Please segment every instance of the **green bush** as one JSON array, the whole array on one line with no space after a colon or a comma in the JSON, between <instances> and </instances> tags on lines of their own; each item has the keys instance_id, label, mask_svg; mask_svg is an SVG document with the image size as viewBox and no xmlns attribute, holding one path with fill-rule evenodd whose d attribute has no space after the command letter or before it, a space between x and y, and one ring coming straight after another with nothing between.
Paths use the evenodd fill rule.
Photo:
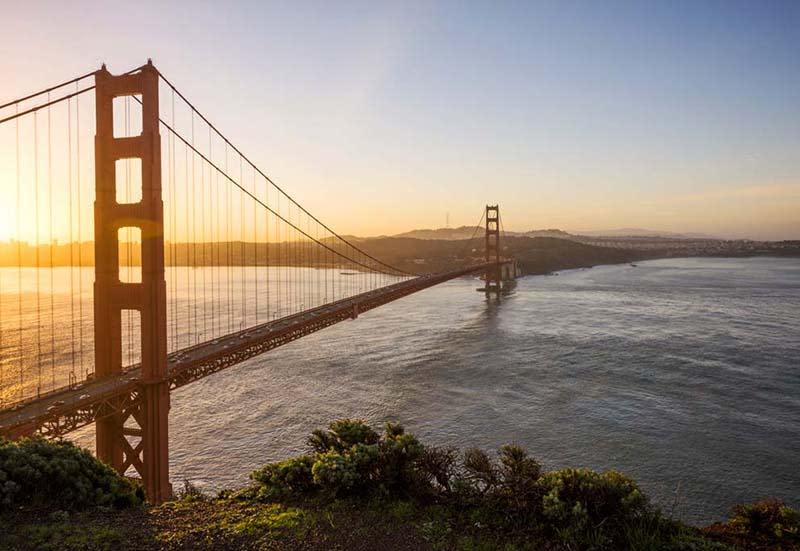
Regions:
<instances>
[{"instance_id":1,"label":"green bush","mask_svg":"<svg viewBox=\"0 0 800 551\"><path fill-rule=\"evenodd\" d=\"M250 477L260 485L260 496L268 498L277 498L284 497L296 492L303 493L308 491L313 487L312 467L315 460L310 456L305 455L294 458L283 461L269 464L251 473Z\"/></svg>"},{"instance_id":2,"label":"green bush","mask_svg":"<svg viewBox=\"0 0 800 551\"><path fill-rule=\"evenodd\" d=\"M429 489L428 495L436 495L440 493L447 497L451 496L453 491L453 481L456 477L459 453L457 448L445 448L430 446L422 446L422 449L415 463L416 475L421 487Z\"/></svg>"},{"instance_id":3,"label":"green bush","mask_svg":"<svg viewBox=\"0 0 800 551\"><path fill-rule=\"evenodd\" d=\"M631 524L636 522L649 513L648 503L635 482L629 478L615 471L600 473L587 469L578 469L569 468L545 473L540 480L543 494L542 503L542 512L552 528L561 534L562 539L569 540L594 541L595 545L601 547Z\"/></svg>"},{"instance_id":4,"label":"green bush","mask_svg":"<svg viewBox=\"0 0 800 551\"><path fill-rule=\"evenodd\" d=\"M390 422L386 424L384 437L378 442L378 453L374 476L376 481L380 484L383 491L390 493L407 493L415 483L417 478L414 471L414 464L421 456L424 448L414 436L405 432L401 425Z\"/></svg>"},{"instance_id":5,"label":"green bush","mask_svg":"<svg viewBox=\"0 0 800 551\"><path fill-rule=\"evenodd\" d=\"M498 470L500 481L496 493L508 514L512 513L517 517L538 514L541 509L542 486L539 481L541 476L541 466L536 460L528 456L527 452L519 446L511 445L505 445L500 448L500 466Z\"/></svg>"},{"instance_id":6,"label":"green bush","mask_svg":"<svg viewBox=\"0 0 800 551\"><path fill-rule=\"evenodd\" d=\"M313 481L320 488L336 495L345 495L353 493L366 487L369 481L368 473L377 451L360 443L350 451L342 453L332 450L318 455L312 467Z\"/></svg>"},{"instance_id":7,"label":"green bush","mask_svg":"<svg viewBox=\"0 0 800 551\"><path fill-rule=\"evenodd\" d=\"M458 486L462 493L468 493L474 496L481 496L491 492L498 484L500 480L500 475L496 466L486 453L481 449L471 448L464 451L462 474L462 483Z\"/></svg>"},{"instance_id":8,"label":"green bush","mask_svg":"<svg viewBox=\"0 0 800 551\"><path fill-rule=\"evenodd\" d=\"M783 502L774 498L770 498L750 504L736 506L733 510L733 515L729 521L730 525L738 531L751 538L765 540L776 543L784 541L800 543L800 512L788 506Z\"/></svg>"},{"instance_id":9,"label":"green bush","mask_svg":"<svg viewBox=\"0 0 800 551\"><path fill-rule=\"evenodd\" d=\"M308 441L312 450L318 453L323 453L333 450L341 453L347 451L356 444L372 445L379 441L379 435L362 420L344 419L331 422L327 431L319 430L314 430Z\"/></svg>"},{"instance_id":10,"label":"green bush","mask_svg":"<svg viewBox=\"0 0 800 551\"><path fill-rule=\"evenodd\" d=\"M543 548L565 549L695 551L728 549L727 544L670 518L650 506L635 481L616 471L600 473L587 469L568 468L544 473L540 464L518 445L501 446L496 458L479 449L467 449L462 455L454 448L426 447L399 425L387 422L381 435L360 420L346 419L332 422L326 430L315 430L309 439L310 454L265 466L251 475L257 486L247 494L269 499L312 493L338 498L348 496L401 498L405 509L417 507L424 520L419 526L424 537L436 546L448 546L457 532L460 543L469 542L494 548L501 543L526 545L532 541L543 542ZM758 538L793 545L800 533L800 515L776 499L737 508L730 524L736 527L737 537ZM432 518L431 511L443 511L443 516Z\"/></svg>"},{"instance_id":11,"label":"green bush","mask_svg":"<svg viewBox=\"0 0 800 551\"><path fill-rule=\"evenodd\" d=\"M84 450L67 441L50 441L38 437L11 442L0 439L0 509L22 506L37 506L62 509L77 510L93 506L110 506L122 508L143 502L143 493L141 489Z\"/></svg>"},{"instance_id":12,"label":"green bush","mask_svg":"<svg viewBox=\"0 0 800 551\"><path fill-rule=\"evenodd\" d=\"M312 454L267 465L251 474L251 478L259 484L259 496L266 498L280 498L295 492L303 493L321 491L337 496L343 496L367 492L395 493L405 491L414 479L413 464L422 452L422 447L412 435L406 434L401 424L386 423L384 435L380 435L361 420L344 419L332 422L327 430L315 430L309 439Z\"/></svg>"}]
</instances>

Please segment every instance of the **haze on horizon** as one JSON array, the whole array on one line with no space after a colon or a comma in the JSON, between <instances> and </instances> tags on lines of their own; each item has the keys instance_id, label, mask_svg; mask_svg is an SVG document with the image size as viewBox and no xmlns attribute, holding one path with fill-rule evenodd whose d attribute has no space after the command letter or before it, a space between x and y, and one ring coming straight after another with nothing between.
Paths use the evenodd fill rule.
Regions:
<instances>
[{"instance_id":1,"label":"haze on horizon","mask_svg":"<svg viewBox=\"0 0 800 551\"><path fill-rule=\"evenodd\" d=\"M288 4L240 2L221 10L218 4L189 2L119 4L45 1L4 6L6 28L0 46L0 103L107 63L111 72L123 72L151 58L222 131L305 207L343 235L392 235L413 229L443 227L448 212L451 227L476 224L485 203L500 203L506 230L555 228L573 232L635 227L680 233L703 233L727 238L800 239L800 4L793 1L656 2L462 4L453 2L385 4L365 2ZM0 204L0 242L13 236L13 204ZM14 186L10 173L13 153L0 151L0 186Z\"/></svg>"}]
</instances>

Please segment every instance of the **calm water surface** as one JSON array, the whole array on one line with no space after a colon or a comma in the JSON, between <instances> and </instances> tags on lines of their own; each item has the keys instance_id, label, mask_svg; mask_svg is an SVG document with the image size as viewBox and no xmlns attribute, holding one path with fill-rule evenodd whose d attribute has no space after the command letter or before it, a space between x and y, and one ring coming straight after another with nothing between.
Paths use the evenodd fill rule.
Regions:
<instances>
[{"instance_id":1,"label":"calm water surface","mask_svg":"<svg viewBox=\"0 0 800 551\"><path fill-rule=\"evenodd\" d=\"M620 470L636 478L659 505L688 521L705 522L722 518L733 504L774 494L800 506L800 259L671 259L566 272L556 276L522 278L513 294L500 304L486 303L474 280L458 280L433 288L306 338L174 392L170 422L172 480L179 485L184 478L210 490L246 484L248 473L262 464L304 451L307 433L338 417L363 417L376 424L397 419L428 443L493 449L507 441L524 445L548 468L575 466ZM76 439L91 446L92 433L86 428Z\"/></svg>"}]
</instances>

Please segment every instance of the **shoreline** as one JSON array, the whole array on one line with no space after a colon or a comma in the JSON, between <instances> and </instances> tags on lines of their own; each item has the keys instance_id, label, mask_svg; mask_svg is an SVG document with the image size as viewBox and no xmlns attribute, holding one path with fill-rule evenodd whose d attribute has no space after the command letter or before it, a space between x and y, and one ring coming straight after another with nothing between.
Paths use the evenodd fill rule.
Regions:
<instances>
[{"instance_id":1,"label":"shoreline","mask_svg":"<svg viewBox=\"0 0 800 551\"><path fill-rule=\"evenodd\" d=\"M800 262L800 255L759 255L704 255L666 256L648 257L637 260L608 263L601 263L583 266L556 269L552 271L544 273L527 273L520 276L516 279L527 277L552 276L607 266L620 266L633 263L646 263L656 261L676 259L703 259L707 258L718 259L754 259L758 258L777 259L796 259Z\"/></svg>"}]
</instances>

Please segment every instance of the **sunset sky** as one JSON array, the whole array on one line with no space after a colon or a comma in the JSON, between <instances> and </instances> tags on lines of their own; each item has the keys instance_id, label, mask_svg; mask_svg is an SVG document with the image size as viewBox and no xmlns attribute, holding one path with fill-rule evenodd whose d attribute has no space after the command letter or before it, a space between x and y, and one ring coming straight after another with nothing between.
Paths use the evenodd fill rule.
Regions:
<instances>
[{"instance_id":1,"label":"sunset sky","mask_svg":"<svg viewBox=\"0 0 800 551\"><path fill-rule=\"evenodd\" d=\"M148 57L233 141L304 206L342 233L369 235L396 233L414 228L443 226L448 212L451 226L475 224L485 203L500 203L506 229L559 228L572 231L633 227L769 239L800 239L800 1L713 2L318 2L237 2L223 8L219 2L5 2L0 47L0 103L106 64L117 74L142 64ZM0 186L13 186L0 165ZM0 164L10 162L8 151L0 153Z\"/></svg>"}]
</instances>

